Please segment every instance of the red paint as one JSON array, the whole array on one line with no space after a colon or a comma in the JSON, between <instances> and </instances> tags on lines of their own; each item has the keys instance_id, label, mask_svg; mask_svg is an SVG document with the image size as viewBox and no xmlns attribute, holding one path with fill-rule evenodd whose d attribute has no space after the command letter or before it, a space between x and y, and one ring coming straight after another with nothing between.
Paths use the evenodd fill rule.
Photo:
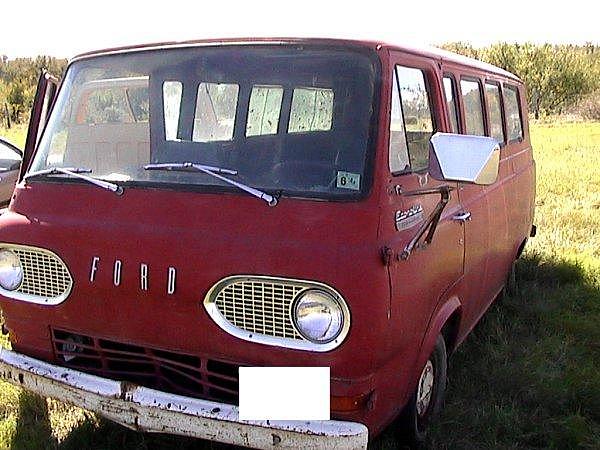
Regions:
<instances>
[{"instance_id":1,"label":"red paint","mask_svg":"<svg viewBox=\"0 0 600 450\"><path fill-rule=\"evenodd\" d=\"M458 81L462 75L518 85L523 115L527 117L524 88L518 79L498 69L432 51L420 51L367 42L351 44L371 47L382 63L381 95L373 185L366 199L355 202L330 202L283 198L277 207L269 208L263 202L242 193L209 194L156 189L128 188L122 198L91 185L34 182L18 185L9 211L0 217L0 242L38 246L54 251L68 265L75 284L68 300L57 306L40 306L2 298L0 302L15 350L56 363L49 327L71 330L120 342L213 358L241 365L274 366L331 366L333 397L361 398L369 393L369 407L337 414L339 418L364 422L375 435L399 412L411 394L422 367L443 327L452 319L457 324L456 343L462 341L502 288L507 270L532 227L535 170L525 118L523 141L502 148L499 181L488 187L449 183L455 188L429 248L415 251L406 262L396 259L415 231L414 227L402 232L395 231L394 213L420 203L426 215L437 204L438 196L407 197L394 193L395 184L409 190L446 184L429 178L424 182L417 174L391 177L388 167L389 118L392 68L395 63L425 69L439 132L450 130L441 82L443 73L452 73ZM213 322L202 305L206 293L216 281L233 274L254 274L314 280L331 285L345 297L351 312L351 329L344 343L332 352L318 353L280 348L244 341L227 334ZM176 292L167 294L168 267L177 267ZM470 210L474 218L462 226L450 218L462 210ZM148 291L140 289L140 264L148 265ZM122 261L119 286L114 285L114 261ZM381 252L384 246L392 250L389 267L382 263ZM93 257L99 257L94 282L89 282Z\"/></svg>"}]
</instances>

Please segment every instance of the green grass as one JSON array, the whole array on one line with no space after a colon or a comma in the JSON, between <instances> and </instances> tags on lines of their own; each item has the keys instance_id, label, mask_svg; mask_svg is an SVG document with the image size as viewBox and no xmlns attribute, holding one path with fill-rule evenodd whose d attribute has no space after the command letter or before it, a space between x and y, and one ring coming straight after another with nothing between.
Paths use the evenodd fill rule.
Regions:
<instances>
[{"instance_id":1,"label":"green grass","mask_svg":"<svg viewBox=\"0 0 600 450\"><path fill-rule=\"evenodd\" d=\"M538 236L530 240L525 254L517 266L518 294L495 303L450 362L449 385L445 410L430 437L429 447L439 449L508 449L513 448L600 449L600 123L532 123L531 131L538 171L538 186L536 217ZM19 449L55 448L140 449L182 448L187 449L221 449L230 447L196 440L136 433L98 418L79 409L27 394L7 384L0 384L0 447ZM371 446L375 449L396 449L399 445L395 433L390 428ZM25 140L22 135L15 134L11 139L20 145Z\"/></svg>"},{"instance_id":2,"label":"green grass","mask_svg":"<svg viewBox=\"0 0 600 450\"><path fill-rule=\"evenodd\" d=\"M4 128L0 127L0 137L4 138L23 149L24 147L27 130L26 125L21 124L13 126L9 129Z\"/></svg>"}]
</instances>

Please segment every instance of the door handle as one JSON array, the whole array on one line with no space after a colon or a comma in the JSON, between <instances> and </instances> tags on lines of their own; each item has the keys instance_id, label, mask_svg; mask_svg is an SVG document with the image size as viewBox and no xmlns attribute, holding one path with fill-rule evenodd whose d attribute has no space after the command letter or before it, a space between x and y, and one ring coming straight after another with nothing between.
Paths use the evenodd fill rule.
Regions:
<instances>
[{"instance_id":1,"label":"door handle","mask_svg":"<svg viewBox=\"0 0 600 450\"><path fill-rule=\"evenodd\" d=\"M470 220L471 216L471 213L469 212L465 212L457 215L455 215L451 218L456 221L463 222L463 223Z\"/></svg>"}]
</instances>

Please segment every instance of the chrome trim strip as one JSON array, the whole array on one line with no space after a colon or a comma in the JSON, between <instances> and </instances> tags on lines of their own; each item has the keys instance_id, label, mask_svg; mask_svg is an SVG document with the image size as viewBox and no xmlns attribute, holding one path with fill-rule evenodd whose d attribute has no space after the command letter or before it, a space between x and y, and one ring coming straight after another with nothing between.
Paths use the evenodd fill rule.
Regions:
<instances>
[{"instance_id":1,"label":"chrome trim strip","mask_svg":"<svg viewBox=\"0 0 600 450\"><path fill-rule=\"evenodd\" d=\"M0 295L11 299L23 301L36 304L55 306L65 301L70 294L73 286L73 278L68 267L60 257L53 252L43 248L23 245L10 243L0 243L0 249L15 250L23 250L37 253L44 254L56 260L56 262L64 268L69 279L69 282L65 291L60 295L55 297L51 297L31 294L20 292L19 291L23 285L23 281L15 291L8 291L0 286ZM26 275L24 270L24 272L24 278Z\"/></svg>"},{"instance_id":2,"label":"chrome trim strip","mask_svg":"<svg viewBox=\"0 0 600 450\"><path fill-rule=\"evenodd\" d=\"M351 319L349 309L343 297L333 288L323 283L307 280L253 275L234 275L222 279L213 285L206 295L203 303L208 314L219 327L228 333L238 338L248 341L273 346L317 352L326 352L337 348L345 339L349 331ZM317 344L305 339L296 339L271 336L245 330L235 326L225 318L215 303L218 294L227 286L240 281L253 282L264 282L279 283L283 285L299 285L305 287L296 294L296 298L308 289L320 289L334 296L340 305L344 318L344 322L341 332L333 341L323 344ZM289 317L294 329L298 331L292 319L292 308L295 300L290 304Z\"/></svg>"}]
</instances>

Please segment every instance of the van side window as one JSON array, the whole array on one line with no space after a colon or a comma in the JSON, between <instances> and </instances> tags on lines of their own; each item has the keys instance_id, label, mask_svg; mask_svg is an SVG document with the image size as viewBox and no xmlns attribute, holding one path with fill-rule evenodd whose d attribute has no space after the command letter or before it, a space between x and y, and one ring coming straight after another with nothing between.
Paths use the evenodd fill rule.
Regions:
<instances>
[{"instance_id":1,"label":"van side window","mask_svg":"<svg viewBox=\"0 0 600 450\"><path fill-rule=\"evenodd\" d=\"M147 87L133 87L125 90L128 103L130 105L132 113L136 122L149 122L149 95Z\"/></svg>"},{"instance_id":2,"label":"van side window","mask_svg":"<svg viewBox=\"0 0 600 450\"><path fill-rule=\"evenodd\" d=\"M163 108L165 132L165 140L169 141L173 141L177 139L178 126L179 122L182 93L182 83L178 81L165 81L163 84Z\"/></svg>"},{"instance_id":3,"label":"van side window","mask_svg":"<svg viewBox=\"0 0 600 450\"><path fill-rule=\"evenodd\" d=\"M288 127L288 132L293 133L322 131L327 131L331 129L332 123L333 113L334 93L332 89L305 87L294 88L292 99L290 117Z\"/></svg>"},{"instance_id":4,"label":"van side window","mask_svg":"<svg viewBox=\"0 0 600 450\"><path fill-rule=\"evenodd\" d=\"M513 86L505 85L504 87L505 109L506 114L508 138L509 142L523 139L522 121L519 103L519 96L517 88Z\"/></svg>"},{"instance_id":5,"label":"van side window","mask_svg":"<svg viewBox=\"0 0 600 450\"><path fill-rule=\"evenodd\" d=\"M91 124L122 123L131 123L135 121L129 109L125 90L118 88L105 88L100 90L96 90L88 94L84 123Z\"/></svg>"},{"instance_id":6,"label":"van side window","mask_svg":"<svg viewBox=\"0 0 600 450\"><path fill-rule=\"evenodd\" d=\"M410 169L410 164L403 117L400 102L400 96L398 86L398 80L395 74L393 74L391 106L390 131L389 152L389 167L392 174L397 174Z\"/></svg>"},{"instance_id":7,"label":"van side window","mask_svg":"<svg viewBox=\"0 0 600 450\"><path fill-rule=\"evenodd\" d=\"M455 91L456 91L454 78L450 76L444 76L443 80L446 103L448 108L450 122L451 128L451 133L459 133L458 122L458 112L456 106L455 95Z\"/></svg>"},{"instance_id":8,"label":"van side window","mask_svg":"<svg viewBox=\"0 0 600 450\"><path fill-rule=\"evenodd\" d=\"M476 81L461 79L460 83L462 96L465 112L465 118L466 134L485 136L485 130L483 118L483 111L480 84Z\"/></svg>"},{"instance_id":9,"label":"van side window","mask_svg":"<svg viewBox=\"0 0 600 450\"><path fill-rule=\"evenodd\" d=\"M211 83L201 82L198 88L193 129L192 140L196 142L226 141L233 139L233 134L239 88L238 84L231 84Z\"/></svg>"},{"instance_id":10,"label":"van side window","mask_svg":"<svg viewBox=\"0 0 600 450\"><path fill-rule=\"evenodd\" d=\"M505 139L503 127L502 113L500 91L499 85L487 82L485 85L485 92L488 108L490 131L490 135L497 140L500 144L504 143Z\"/></svg>"},{"instance_id":11,"label":"van side window","mask_svg":"<svg viewBox=\"0 0 600 450\"><path fill-rule=\"evenodd\" d=\"M277 134L282 101L283 97L283 86L253 86L251 93L249 104L246 128L246 137L254 136Z\"/></svg>"},{"instance_id":12,"label":"van side window","mask_svg":"<svg viewBox=\"0 0 600 450\"><path fill-rule=\"evenodd\" d=\"M429 141L434 131L434 124L430 106L430 101L426 85L425 76L424 72L419 69L400 66L396 66L396 74L398 79L404 125L410 161L410 166L413 171L419 171L428 168L429 148Z\"/></svg>"}]
</instances>

